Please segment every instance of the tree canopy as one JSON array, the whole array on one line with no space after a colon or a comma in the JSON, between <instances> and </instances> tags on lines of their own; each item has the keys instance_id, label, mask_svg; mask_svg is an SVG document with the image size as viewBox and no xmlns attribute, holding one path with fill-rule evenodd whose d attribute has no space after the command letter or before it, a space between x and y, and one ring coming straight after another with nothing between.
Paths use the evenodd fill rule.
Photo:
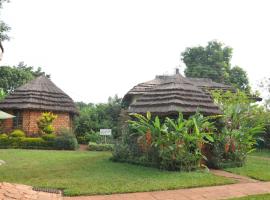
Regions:
<instances>
[{"instance_id":1,"label":"tree canopy","mask_svg":"<svg viewBox=\"0 0 270 200\"><path fill-rule=\"evenodd\" d=\"M0 88L6 93L12 92L16 88L41 75L45 75L45 71L44 73L40 67L38 67L36 71L33 66L28 66L22 62L17 65L12 67L8 66L1 66L0 69ZM48 77L50 76L48 75L47 75Z\"/></svg>"},{"instance_id":2,"label":"tree canopy","mask_svg":"<svg viewBox=\"0 0 270 200\"><path fill-rule=\"evenodd\" d=\"M2 45L2 41L9 40L10 38L7 33L9 32L11 28L4 22L1 19L0 21L0 48L3 53L4 51L4 49ZM4 2L9 2L9 0L0 0L0 11L2 7L2 6Z\"/></svg>"},{"instance_id":3,"label":"tree canopy","mask_svg":"<svg viewBox=\"0 0 270 200\"><path fill-rule=\"evenodd\" d=\"M187 48L182 54L182 61L186 64L185 74L187 77L208 78L212 79L213 81L221 83L230 84L241 90L249 90L249 83L247 74L240 66L231 67L231 61L233 50L231 47L225 46L221 43L216 41L209 41L206 47L200 46Z\"/></svg>"},{"instance_id":4,"label":"tree canopy","mask_svg":"<svg viewBox=\"0 0 270 200\"><path fill-rule=\"evenodd\" d=\"M113 97L109 97L108 102L106 103L93 104L91 103L87 104L82 102L75 103L79 109L80 115L75 118L75 131L77 136L82 136L86 134L90 134L94 132L98 132L99 130L103 128L107 128L112 129L113 136L117 136L117 132L118 120L121 109L121 98L120 98L116 95Z\"/></svg>"}]
</instances>

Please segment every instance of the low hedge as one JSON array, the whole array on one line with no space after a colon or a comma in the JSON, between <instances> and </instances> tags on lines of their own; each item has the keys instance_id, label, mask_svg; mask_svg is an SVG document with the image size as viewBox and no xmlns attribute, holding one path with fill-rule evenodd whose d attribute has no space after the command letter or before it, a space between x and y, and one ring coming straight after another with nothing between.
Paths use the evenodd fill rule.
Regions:
<instances>
[{"instance_id":1,"label":"low hedge","mask_svg":"<svg viewBox=\"0 0 270 200\"><path fill-rule=\"evenodd\" d=\"M92 142L91 141L88 145L88 149L91 151L113 151L113 149L114 145L112 144L99 144Z\"/></svg>"},{"instance_id":2,"label":"low hedge","mask_svg":"<svg viewBox=\"0 0 270 200\"><path fill-rule=\"evenodd\" d=\"M61 135L59 136L46 136L34 138L32 137L9 137L6 135L0 135L0 148L5 149L9 148L34 149L38 149L59 150L73 150L77 149L78 145L76 138L72 136Z\"/></svg>"}]
</instances>

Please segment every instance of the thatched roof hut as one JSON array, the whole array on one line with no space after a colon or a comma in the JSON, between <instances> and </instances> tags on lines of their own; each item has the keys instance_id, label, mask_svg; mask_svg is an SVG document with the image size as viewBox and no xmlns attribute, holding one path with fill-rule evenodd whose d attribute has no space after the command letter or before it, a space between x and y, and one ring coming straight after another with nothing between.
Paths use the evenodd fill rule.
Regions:
<instances>
[{"instance_id":1,"label":"thatched roof hut","mask_svg":"<svg viewBox=\"0 0 270 200\"><path fill-rule=\"evenodd\" d=\"M10 124L8 129L15 128L19 128L23 129L27 132L33 133L37 131L37 127L36 123L42 112L52 112L58 115L58 117L55 123L56 128L60 127L69 128L71 127L72 117L73 115L78 113L75 105L72 99L60 89L49 79L45 76L41 76L18 88L8 96L4 100L0 102L0 109L10 113L16 116L13 121L12 126Z\"/></svg>"},{"instance_id":2,"label":"thatched roof hut","mask_svg":"<svg viewBox=\"0 0 270 200\"><path fill-rule=\"evenodd\" d=\"M164 116L173 115L177 115L179 111L184 113L185 115L189 115L194 113L198 111L207 115L216 114L221 114L221 112L218 107L218 106L214 104L209 94L209 90L213 90L217 89L222 90L235 90L230 86L219 83L214 82L210 79L198 78L188 78L184 77L177 71L175 75L167 76L169 75L162 76L158 76L153 80L139 84L134 87L124 96L123 101L128 107L128 112L133 113L139 113L144 114L148 111L156 115Z\"/></svg>"},{"instance_id":3,"label":"thatched roof hut","mask_svg":"<svg viewBox=\"0 0 270 200\"><path fill-rule=\"evenodd\" d=\"M8 110L10 109L25 110L23 109L39 110L58 111L62 112L66 112L74 114L77 113L77 110L74 103L72 99L60 89L49 79L45 76L41 76L30 82L18 88L8 96L4 100L0 102L0 108Z\"/></svg>"}]
</instances>

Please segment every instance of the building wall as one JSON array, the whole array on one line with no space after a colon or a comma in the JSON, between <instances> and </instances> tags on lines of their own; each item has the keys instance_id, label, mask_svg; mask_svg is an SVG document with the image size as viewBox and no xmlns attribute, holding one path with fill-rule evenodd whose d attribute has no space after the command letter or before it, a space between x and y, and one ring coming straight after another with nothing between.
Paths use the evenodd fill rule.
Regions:
<instances>
[{"instance_id":1,"label":"building wall","mask_svg":"<svg viewBox=\"0 0 270 200\"><path fill-rule=\"evenodd\" d=\"M25 131L27 135L32 136L36 135L39 131L38 129L37 122L41 116L43 111L23 111L22 116L23 118L22 125L21 129ZM55 112L54 115L55 113L58 117L53 121L53 126L55 129L56 133L60 131L63 127L64 128L72 129L72 119L69 113L63 113ZM9 120L5 120L4 125L3 125L6 132L10 132L11 130L15 128L14 126L13 128L13 120L11 119ZM8 113L12 114L11 112Z\"/></svg>"},{"instance_id":2,"label":"building wall","mask_svg":"<svg viewBox=\"0 0 270 200\"><path fill-rule=\"evenodd\" d=\"M41 116L42 114L42 112L38 111L24 111L23 114L23 130L29 135L34 135L38 133L38 129L37 122ZM55 129L56 133L60 131L62 128L66 128L71 129L72 127L72 121L69 113L61 113L55 112L54 114L58 115L57 116L57 117L53 122L53 126Z\"/></svg>"}]
</instances>

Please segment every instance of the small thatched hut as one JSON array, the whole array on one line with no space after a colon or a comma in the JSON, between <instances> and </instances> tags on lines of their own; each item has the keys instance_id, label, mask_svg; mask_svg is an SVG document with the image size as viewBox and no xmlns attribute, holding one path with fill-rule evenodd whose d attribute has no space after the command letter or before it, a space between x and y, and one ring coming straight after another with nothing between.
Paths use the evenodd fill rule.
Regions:
<instances>
[{"instance_id":1,"label":"small thatched hut","mask_svg":"<svg viewBox=\"0 0 270 200\"><path fill-rule=\"evenodd\" d=\"M37 121L43 112L52 112L58 116L56 120L52 123L57 132L62 128L72 128L72 120L74 115L78 113L74 103L72 99L60 89L49 79L45 76L41 76L18 88L8 96L4 100L0 102L0 109L12 115L16 116L13 120L11 119L4 121L4 131L8 132L13 129L18 128L24 130L28 135L32 135L38 133Z\"/></svg>"},{"instance_id":2,"label":"small thatched hut","mask_svg":"<svg viewBox=\"0 0 270 200\"><path fill-rule=\"evenodd\" d=\"M148 111L156 115L163 116L173 116L177 115L179 111L184 113L186 115L194 114L197 110L204 114L208 115L215 114L221 114L221 112L217 106L213 103L208 90L220 89L221 90L232 90L234 89L230 86L214 82L209 79L189 78L184 77L177 71L175 75L167 76L158 76L153 80L143 83L139 84L133 88L124 96L123 101L128 107L128 112L133 113L137 113L144 114Z\"/></svg>"}]
</instances>

